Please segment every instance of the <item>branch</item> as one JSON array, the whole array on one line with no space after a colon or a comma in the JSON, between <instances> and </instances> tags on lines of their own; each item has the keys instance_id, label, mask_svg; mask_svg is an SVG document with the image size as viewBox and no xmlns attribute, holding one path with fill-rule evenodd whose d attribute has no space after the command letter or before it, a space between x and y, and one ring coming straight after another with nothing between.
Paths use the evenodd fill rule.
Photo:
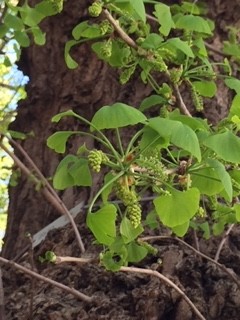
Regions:
<instances>
[{"instance_id":1,"label":"branch","mask_svg":"<svg viewBox=\"0 0 240 320\"><path fill-rule=\"evenodd\" d=\"M144 269L133 267L121 267L119 271L128 272L140 274L146 274L152 276L154 276L158 278L162 281L176 290L187 303L192 309L198 318L202 320L206 320L206 319L200 312L193 303L183 291L175 284L169 279L157 271L149 269Z\"/></svg>"},{"instance_id":2,"label":"branch","mask_svg":"<svg viewBox=\"0 0 240 320\"><path fill-rule=\"evenodd\" d=\"M215 256L214 260L217 261L219 260L219 257L222 249L228 237L228 236L232 230L234 228L235 224L231 224L226 231L220 243L216 253Z\"/></svg>"},{"instance_id":3,"label":"branch","mask_svg":"<svg viewBox=\"0 0 240 320\"><path fill-rule=\"evenodd\" d=\"M23 149L23 148L12 139L6 136L9 140L11 142L19 149L24 156L30 162L34 169L38 174L40 179L36 178L32 173L16 155L12 152L0 141L0 147L13 159L16 164L26 175L32 179L35 184L43 183L43 187L41 191L49 202L62 214L65 214L68 218L72 226L75 233L78 244L82 253L85 252L85 248L79 232L75 222L71 214L59 197L55 191L50 185L49 183L37 167L32 160Z\"/></svg>"},{"instance_id":4,"label":"branch","mask_svg":"<svg viewBox=\"0 0 240 320\"><path fill-rule=\"evenodd\" d=\"M93 301L93 297L90 297L78 291L73 288L71 288L53 280L41 275L14 262L10 260L0 257L0 262L1 262L6 265L13 267L31 276L32 277L34 277L39 280L45 282L61 289L68 293L72 294L74 296L79 299L88 303L94 302Z\"/></svg>"},{"instance_id":5,"label":"branch","mask_svg":"<svg viewBox=\"0 0 240 320\"><path fill-rule=\"evenodd\" d=\"M179 108L183 114L188 115L186 116L192 117L192 116L184 102L180 92L178 86L170 81L171 84L175 95L177 100L179 104Z\"/></svg>"},{"instance_id":6,"label":"branch","mask_svg":"<svg viewBox=\"0 0 240 320\"><path fill-rule=\"evenodd\" d=\"M129 272L141 274L145 274L158 277L160 279L175 289L190 306L198 317L198 318L202 320L207 320L203 316L191 301L182 290L169 279L160 273L154 270L148 269L144 269L133 267L121 267L119 271L125 272ZM97 260L96 258L92 258L88 259L71 257L66 257L56 256L56 260L55 263L73 262L78 263L87 263L92 262Z\"/></svg>"},{"instance_id":7,"label":"branch","mask_svg":"<svg viewBox=\"0 0 240 320\"><path fill-rule=\"evenodd\" d=\"M117 20L116 21L107 9L104 9L103 11L107 19L119 35L121 39L125 42L131 47L137 50L138 48L138 46L133 39L129 37L127 33L121 28Z\"/></svg>"},{"instance_id":8,"label":"branch","mask_svg":"<svg viewBox=\"0 0 240 320\"><path fill-rule=\"evenodd\" d=\"M8 84L2 83L0 83L0 87L2 87L7 89L16 91L18 88L18 86L13 86Z\"/></svg>"}]
</instances>

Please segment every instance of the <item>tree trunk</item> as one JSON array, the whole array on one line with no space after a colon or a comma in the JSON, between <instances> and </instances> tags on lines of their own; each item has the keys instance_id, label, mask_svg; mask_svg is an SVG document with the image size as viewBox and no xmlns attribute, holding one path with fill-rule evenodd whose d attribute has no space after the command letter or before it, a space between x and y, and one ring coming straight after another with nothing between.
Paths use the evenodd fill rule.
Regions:
<instances>
[{"instance_id":1,"label":"tree trunk","mask_svg":"<svg viewBox=\"0 0 240 320\"><path fill-rule=\"evenodd\" d=\"M35 162L46 178L52 177L61 157L46 147L46 139L54 132L58 130L75 130L79 124L69 118L58 125L52 125L51 118L58 113L70 109L90 119L96 109L104 105L113 103L117 101L127 102L133 105L137 105L149 91L149 88L136 80L124 86L120 86L117 73L102 62L98 60L88 44L84 44L74 49L75 58L79 63L79 67L74 71L67 68L64 59L64 45L71 36L72 29L78 22L88 17L87 8L90 2L73 0L64 2L64 11L59 15L47 19L41 24L47 36L47 43L42 47L34 45L24 50L20 62L20 68L31 79L27 88L28 98L19 105L17 117L13 124L11 129L26 133L32 132L33 136L20 143ZM9 193L10 199L7 228L2 254L7 258L13 258L28 242L25 236L26 232L33 234L55 219L59 214L43 197L41 193L36 191L35 187L28 177L22 175L17 187L10 187ZM88 190L84 189L80 192L74 187L59 194L69 209L77 203L88 198ZM77 144L69 145L70 152L74 152L87 139L79 139ZM22 159L21 155L15 150L17 156Z\"/></svg>"}]
</instances>

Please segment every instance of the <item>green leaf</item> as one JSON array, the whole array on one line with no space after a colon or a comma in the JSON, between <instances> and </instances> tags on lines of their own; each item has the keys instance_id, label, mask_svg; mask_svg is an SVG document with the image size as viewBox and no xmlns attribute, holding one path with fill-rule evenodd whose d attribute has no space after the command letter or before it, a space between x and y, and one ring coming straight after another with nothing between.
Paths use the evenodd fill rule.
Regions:
<instances>
[{"instance_id":1,"label":"green leaf","mask_svg":"<svg viewBox=\"0 0 240 320\"><path fill-rule=\"evenodd\" d=\"M91 122L96 128L100 130L105 129L118 128L136 124L139 123L143 123L148 119L144 116L145 115L135 108L125 104L121 103L116 103L111 106L105 106L96 112Z\"/></svg>"},{"instance_id":2,"label":"green leaf","mask_svg":"<svg viewBox=\"0 0 240 320\"><path fill-rule=\"evenodd\" d=\"M87 218L87 225L92 232L99 243L107 245L111 245L114 241L116 236L116 227L115 223L117 215L116 211L117 211L115 206L111 204L106 204L108 205L105 205L95 213L88 213Z\"/></svg>"},{"instance_id":3,"label":"green leaf","mask_svg":"<svg viewBox=\"0 0 240 320\"><path fill-rule=\"evenodd\" d=\"M130 4L137 15L145 24L146 22L146 17L145 8L143 0L129 0Z\"/></svg>"},{"instance_id":4,"label":"green leaf","mask_svg":"<svg viewBox=\"0 0 240 320\"><path fill-rule=\"evenodd\" d=\"M159 149L161 148L165 148L169 146L169 140L168 136L167 138L162 137L154 130L149 127L145 127L144 130L142 137L139 144L140 149L142 152L146 149L147 151L152 150L158 147Z\"/></svg>"},{"instance_id":5,"label":"green leaf","mask_svg":"<svg viewBox=\"0 0 240 320\"><path fill-rule=\"evenodd\" d=\"M79 40L81 37L82 36L82 32L89 27L88 21L83 21L85 22L82 22L75 26L72 31L72 36L73 36L75 40Z\"/></svg>"},{"instance_id":6,"label":"green leaf","mask_svg":"<svg viewBox=\"0 0 240 320\"><path fill-rule=\"evenodd\" d=\"M153 201L157 213L163 224L169 227L174 227L182 225L186 223L195 215L198 210L199 206L200 195L199 190L195 188L192 188L186 191L182 191L174 190L171 195L164 195L157 198Z\"/></svg>"},{"instance_id":7,"label":"green leaf","mask_svg":"<svg viewBox=\"0 0 240 320\"><path fill-rule=\"evenodd\" d=\"M46 1L42 1L35 6L34 9L40 13L45 17L56 15L58 13L54 7L54 6L51 1L45 0Z\"/></svg>"},{"instance_id":8,"label":"green leaf","mask_svg":"<svg viewBox=\"0 0 240 320\"><path fill-rule=\"evenodd\" d=\"M198 139L194 131L189 127L185 125L178 121L160 118L161 117L157 117L149 120L148 126L155 130L164 138L169 138L172 143L178 147L189 152L194 156L200 161L201 159L201 153Z\"/></svg>"},{"instance_id":9,"label":"green leaf","mask_svg":"<svg viewBox=\"0 0 240 320\"><path fill-rule=\"evenodd\" d=\"M186 125L195 131L201 130L202 131L209 131L210 128L206 121L207 120L205 120L198 118L190 117L179 113L178 110L172 111L174 112L169 113L169 119L178 121Z\"/></svg>"},{"instance_id":10,"label":"green leaf","mask_svg":"<svg viewBox=\"0 0 240 320\"><path fill-rule=\"evenodd\" d=\"M26 32L22 31L15 31L14 33L14 37L17 42L18 42L21 47L28 47L30 44L30 40Z\"/></svg>"},{"instance_id":11,"label":"green leaf","mask_svg":"<svg viewBox=\"0 0 240 320\"><path fill-rule=\"evenodd\" d=\"M208 57L208 53L204 42L202 38L198 38L193 41L193 46L195 46L199 49L198 54L203 57Z\"/></svg>"},{"instance_id":12,"label":"green leaf","mask_svg":"<svg viewBox=\"0 0 240 320\"><path fill-rule=\"evenodd\" d=\"M238 58L240 57L240 48L239 44L231 43L227 41L223 41L224 46L223 49L223 53Z\"/></svg>"},{"instance_id":13,"label":"green leaf","mask_svg":"<svg viewBox=\"0 0 240 320\"><path fill-rule=\"evenodd\" d=\"M66 149L66 145L68 138L72 135L78 133L74 131L59 131L50 136L47 140L47 146L52 149L56 151L54 152L61 153L65 153Z\"/></svg>"},{"instance_id":14,"label":"green leaf","mask_svg":"<svg viewBox=\"0 0 240 320\"><path fill-rule=\"evenodd\" d=\"M210 35L212 34L212 32L208 22L203 18L199 16L195 16L190 14L191 15L182 15L176 22L176 28L182 29L190 31L196 31L194 32L204 33Z\"/></svg>"},{"instance_id":15,"label":"green leaf","mask_svg":"<svg viewBox=\"0 0 240 320\"><path fill-rule=\"evenodd\" d=\"M114 271L120 271L118 270L122 267L121 266L125 265L128 253L127 252L127 248L124 246L122 246L121 251L118 251L117 253L110 251L105 252L100 255L100 258L101 262L107 270Z\"/></svg>"},{"instance_id":16,"label":"green leaf","mask_svg":"<svg viewBox=\"0 0 240 320\"><path fill-rule=\"evenodd\" d=\"M72 110L68 110L63 112L62 112L58 114L53 117L52 117L51 121L54 122L58 123L63 117L68 116L73 116L78 118L78 115L74 112Z\"/></svg>"},{"instance_id":17,"label":"green leaf","mask_svg":"<svg viewBox=\"0 0 240 320\"><path fill-rule=\"evenodd\" d=\"M239 80L235 78L227 78L229 79L225 79L224 81L227 86L228 87L236 92L237 95L240 95L240 80Z\"/></svg>"},{"instance_id":18,"label":"green leaf","mask_svg":"<svg viewBox=\"0 0 240 320\"><path fill-rule=\"evenodd\" d=\"M158 49L161 45L163 41L163 39L159 34L153 33L149 33L151 34L147 35L146 39L142 42L141 47L145 49Z\"/></svg>"},{"instance_id":19,"label":"green leaf","mask_svg":"<svg viewBox=\"0 0 240 320\"><path fill-rule=\"evenodd\" d=\"M181 39L177 38L172 38L168 40L167 40L166 44L170 44L170 45L183 52L186 56L190 57L194 57L194 54L191 48L186 41L182 41Z\"/></svg>"},{"instance_id":20,"label":"green leaf","mask_svg":"<svg viewBox=\"0 0 240 320\"><path fill-rule=\"evenodd\" d=\"M215 159L207 159L207 163L211 166L210 167L214 168L214 169L222 183L223 186L227 194L229 202L230 201L232 201L233 194L233 190L232 185L231 178L229 174L226 170L225 166L219 161Z\"/></svg>"},{"instance_id":21,"label":"green leaf","mask_svg":"<svg viewBox=\"0 0 240 320\"><path fill-rule=\"evenodd\" d=\"M38 45L44 45L46 41L46 34L42 32L40 28L37 25L35 28L34 26L31 30L34 38L34 42Z\"/></svg>"},{"instance_id":22,"label":"green leaf","mask_svg":"<svg viewBox=\"0 0 240 320\"><path fill-rule=\"evenodd\" d=\"M136 242L132 242L127 245L127 247L128 255L127 260L132 263L135 262L139 262L144 259L147 255L148 254L148 250L142 246L137 244Z\"/></svg>"},{"instance_id":23,"label":"green leaf","mask_svg":"<svg viewBox=\"0 0 240 320\"><path fill-rule=\"evenodd\" d=\"M18 17L15 15L10 14L12 13L7 12L4 18L4 24L10 29L12 29L18 31L22 31L24 29L24 25L22 20Z\"/></svg>"},{"instance_id":24,"label":"green leaf","mask_svg":"<svg viewBox=\"0 0 240 320\"><path fill-rule=\"evenodd\" d=\"M233 208L234 208L236 215L236 219L239 223L240 221L240 204L235 204Z\"/></svg>"},{"instance_id":25,"label":"green leaf","mask_svg":"<svg viewBox=\"0 0 240 320\"><path fill-rule=\"evenodd\" d=\"M182 237L187 233L189 226L190 222L188 221L184 223L184 224L173 227L172 230L178 237Z\"/></svg>"},{"instance_id":26,"label":"green leaf","mask_svg":"<svg viewBox=\"0 0 240 320\"><path fill-rule=\"evenodd\" d=\"M214 81L196 81L192 82L193 85L194 86L201 96L205 97L209 97L211 98L215 96L217 89L217 87Z\"/></svg>"},{"instance_id":27,"label":"green leaf","mask_svg":"<svg viewBox=\"0 0 240 320\"><path fill-rule=\"evenodd\" d=\"M88 21L85 21L80 23L76 26L74 28L72 31L72 34L75 40L79 40L81 37L84 38L89 38L89 39L98 37L102 35L99 27L98 24L89 24Z\"/></svg>"},{"instance_id":28,"label":"green leaf","mask_svg":"<svg viewBox=\"0 0 240 320\"><path fill-rule=\"evenodd\" d=\"M236 136L231 132L230 131L226 131L226 132L218 134L213 135L206 138L203 142L203 144L215 152L221 159L234 163L239 163L240 161L240 138Z\"/></svg>"},{"instance_id":29,"label":"green leaf","mask_svg":"<svg viewBox=\"0 0 240 320\"><path fill-rule=\"evenodd\" d=\"M225 226L225 221L222 220L218 221L219 222L213 224L213 228L212 226L214 236L217 236L223 233Z\"/></svg>"},{"instance_id":30,"label":"green leaf","mask_svg":"<svg viewBox=\"0 0 240 320\"><path fill-rule=\"evenodd\" d=\"M239 109L240 101L240 95L236 95L232 101L231 107L230 110L229 117L227 118L231 119L231 118L236 115L237 116L240 118L240 107Z\"/></svg>"},{"instance_id":31,"label":"green leaf","mask_svg":"<svg viewBox=\"0 0 240 320\"><path fill-rule=\"evenodd\" d=\"M35 8L31 8L26 2L19 10L20 10L20 12L22 20L26 25L31 27L36 26L46 17L46 14L43 14L42 12Z\"/></svg>"},{"instance_id":32,"label":"green leaf","mask_svg":"<svg viewBox=\"0 0 240 320\"><path fill-rule=\"evenodd\" d=\"M70 174L68 170L69 166L73 165L77 160L77 157L72 155L67 155L59 164L54 175L53 180L53 184L54 188L59 190L63 190L74 185L74 179Z\"/></svg>"},{"instance_id":33,"label":"green leaf","mask_svg":"<svg viewBox=\"0 0 240 320\"><path fill-rule=\"evenodd\" d=\"M90 170L88 165L88 161L89 160L80 158L74 164L69 167L68 171L69 173L72 177L74 181L74 186L91 186L92 184L92 178Z\"/></svg>"},{"instance_id":34,"label":"green leaf","mask_svg":"<svg viewBox=\"0 0 240 320\"><path fill-rule=\"evenodd\" d=\"M78 67L78 63L71 57L69 51L70 53L71 48L79 43L79 41L73 40L69 40L71 41L67 41L65 45L64 53L65 61L69 69L74 69Z\"/></svg>"},{"instance_id":35,"label":"green leaf","mask_svg":"<svg viewBox=\"0 0 240 320\"><path fill-rule=\"evenodd\" d=\"M161 32L164 36L168 36L172 28L175 28L175 25L171 14L170 7L162 3L158 3L160 4L155 5L155 10L154 14L157 18L161 27L159 28L160 34Z\"/></svg>"},{"instance_id":36,"label":"green leaf","mask_svg":"<svg viewBox=\"0 0 240 320\"><path fill-rule=\"evenodd\" d=\"M211 234L210 231L209 223L206 221L199 225L199 227L203 232L203 236L205 239L209 239Z\"/></svg>"},{"instance_id":37,"label":"green leaf","mask_svg":"<svg viewBox=\"0 0 240 320\"><path fill-rule=\"evenodd\" d=\"M123 237L124 243L128 243L134 240L135 239L144 231L142 226L140 225L136 228L133 227L131 222L130 221L127 217L123 217L123 218L120 225L120 232Z\"/></svg>"},{"instance_id":38,"label":"green leaf","mask_svg":"<svg viewBox=\"0 0 240 320\"><path fill-rule=\"evenodd\" d=\"M86 159L79 158L73 155L67 155L59 164L54 175L53 180L53 187L59 190L63 190L69 187L76 186L91 186L92 184L92 179L88 164L88 160Z\"/></svg>"},{"instance_id":39,"label":"green leaf","mask_svg":"<svg viewBox=\"0 0 240 320\"><path fill-rule=\"evenodd\" d=\"M159 95L151 95L143 100L139 108L139 110L143 112L153 106L158 105L162 105L166 103L167 101L166 99Z\"/></svg>"},{"instance_id":40,"label":"green leaf","mask_svg":"<svg viewBox=\"0 0 240 320\"><path fill-rule=\"evenodd\" d=\"M222 191L224 187L220 180L220 179L217 173L214 168L209 167L205 168L201 168L191 173L192 187L197 187L201 194L206 194L204 195L212 196L218 194Z\"/></svg>"}]
</instances>

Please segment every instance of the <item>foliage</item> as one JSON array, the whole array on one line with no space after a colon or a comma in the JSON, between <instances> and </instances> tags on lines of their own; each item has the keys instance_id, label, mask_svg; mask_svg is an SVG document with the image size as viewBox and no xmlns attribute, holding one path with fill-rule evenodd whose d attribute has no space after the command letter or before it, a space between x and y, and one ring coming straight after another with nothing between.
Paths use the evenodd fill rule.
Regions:
<instances>
[{"instance_id":1,"label":"foliage","mask_svg":"<svg viewBox=\"0 0 240 320\"><path fill-rule=\"evenodd\" d=\"M207 39L213 37L214 23L207 18L205 4L185 1L178 5L167 5L157 1L137 0L96 0L89 7L90 20L78 23L72 30L72 37L66 44L64 53L67 66L71 69L78 68L78 63L71 56L71 48L89 40L97 57L118 70L120 83L124 86L133 76L140 75L140 80L152 87L154 94L143 100L139 108L119 102L104 106L98 110L90 121L70 110L56 115L51 121L58 122L65 117L73 117L89 126L87 131L58 131L48 138L47 145L59 153L66 154L66 143L72 135L90 136L98 142L98 149L88 149L88 146L80 146L77 155L67 154L60 163L53 178L54 188L61 190L73 186L92 187L92 175L101 173L103 177L102 185L90 203L87 218L87 224L94 236L97 244L102 245L101 261L107 269L116 270L129 263L139 262L149 253L154 253L154 249L138 239L147 227L159 229L160 224L171 230L174 235L183 236L192 228L199 230L207 237L221 233L227 224L240 221L238 198L240 190L239 157L240 138L238 137L240 117L239 104L240 100L240 81L232 75L231 63L226 58L217 63L211 60L206 43ZM63 3L57 0L52 1L44 0L32 8L26 3L22 6L13 5L7 2L7 10L4 14L2 37L13 38L19 42L15 50L30 44L29 34L32 34L35 42L41 46L45 43L45 35L38 25L45 17L60 13ZM224 80L226 86L235 93L228 117L215 126L202 119L193 116L184 103L180 88L184 88L189 91L196 112L203 112L205 98L213 98L217 92L217 82L220 78ZM238 63L240 58L236 31L229 29L229 40L225 42L223 51ZM154 196L152 211L146 213L142 201L148 191ZM135 128L135 132L127 143L124 139L124 130L129 127ZM145 10L147 4L151 10L151 16ZM114 134L116 139L108 138ZM150 116L154 111L156 116Z\"/></svg>"},{"instance_id":2,"label":"foliage","mask_svg":"<svg viewBox=\"0 0 240 320\"><path fill-rule=\"evenodd\" d=\"M96 1L89 7L89 13L94 17L102 17L101 21L81 22L72 30L73 39L66 44L65 59L69 68L77 68L77 63L70 55L70 48L88 40L93 40L92 48L98 57L120 71L119 81L124 84L130 80L134 73L139 72L142 81L151 85L155 93L143 101L138 110L119 101L111 106L104 106L96 112L91 122L70 111L56 116L52 121L57 121L66 116L73 116L89 125L89 132L103 146L98 150L85 150L74 157L85 162L85 169L81 171L81 178L76 182L74 177L80 174L75 164L78 160L70 160L63 171L59 171L69 154L60 163L55 175L55 187L61 189L66 186L83 185L86 178L90 185L89 169L96 172L102 171L104 175L102 187L93 198L88 211L87 223L98 243L105 246L100 258L107 269L117 270L123 265L142 260L152 249L139 242L138 238L146 227L159 228L159 223L170 229L178 236L184 236L190 228L199 229L205 237L222 233L226 224L239 222L239 210L238 199L240 188L239 161L239 98L240 82L232 76L231 66L226 57L222 62L214 63L209 57L205 41L213 35L214 23L205 16L206 8L201 4L187 2L170 6L154 1L152 16L145 14L145 4L150 1L119 1ZM205 120L192 117L181 98L179 87L184 86L190 91L196 111L202 111L204 107L204 97L213 98L217 91L217 78L225 78L225 85L236 92L231 108L229 116L214 127ZM85 135L85 132L57 132L48 139L48 147L64 153L67 139L73 134ZM141 201L148 190L154 195L153 210L148 214L143 211ZM136 131L127 145L124 145L122 127L136 126ZM235 33L235 41L225 43L224 51L237 59L239 55L232 51L237 42ZM147 111L154 106L159 106L159 114L154 117L147 116ZM117 145L109 141L107 131L115 132ZM163 74L167 82L159 83L159 73ZM102 201L97 203L100 208L96 210L96 201L101 196Z\"/></svg>"}]
</instances>

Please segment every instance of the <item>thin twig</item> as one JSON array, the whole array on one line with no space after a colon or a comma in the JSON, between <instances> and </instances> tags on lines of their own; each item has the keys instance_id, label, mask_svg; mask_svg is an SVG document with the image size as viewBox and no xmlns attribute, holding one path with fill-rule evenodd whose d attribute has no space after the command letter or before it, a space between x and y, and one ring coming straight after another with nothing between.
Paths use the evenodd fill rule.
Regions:
<instances>
[{"instance_id":1,"label":"thin twig","mask_svg":"<svg viewBox=\"0 0 240 320\"><path fill-rule=\"evenodd\" d=\"M94 302L93 301L93 297L90 297L80 292L79 291L64 285L58 282L41 275L10 260L0 257L0 262L1 262L6 265L13 267L37 279L52 285L61 289L68 293L72 294L74 296L79 299L88 303Z\"/></svg>"},{"instance_id":2,"label":"thin twig","mask_svg":"<svg viewBox=\"0 0 240 320\"><path fill-rule=\"evenodd\" d=\"M80 258L68 256L56 256L56 260L53 262L57 264L66 263L67 261L67 263L71 262L83 264L90 263L97 261L98 261L98 257L88 258Z\"/></svg>"},{"instance_id":3,"label":"thin twig","mask_svg":"<svg viewBox=\"0 0 240 320\"><path fill-rule=\"evenodd\" d=\"M77 228L76 224L71 214L65 205L56 192L42 173L35 163L28 154L22 147L22 146L11 138L7 136L6 137L8 138L9 142L13 144L22 154L32 167L40 179L42 183L49 191L53 196L58 204L62 209L61 212L67 216L72 226L76 236L77 241L79 245L81 252L83 253L85 252L85 248L79 232Z\"/></svg>"},{"instance_id":4,"label":"thin twig","mask_svg":"<svg viewBox=\"0 0 240 320\"><path fill-rule=\"evenodd\" d=\"M202 320L206 320L196 307L187 296L179 287L166 277L160 273L154 270L149 269L145 269L133 267L121 267L119 271L128 272L147 274L153 276L155 276L159 278L166 283L172 287L181 295L194 311L198 318ZM93 261L93 259L96 260L95 258L91 259L87 259L71 257L65 257L57 256L56 259L56 263L70 262L81 263L88 263Z\"/></svg>"},{"instance_id":5,"label":"thin twig","mask_svg":"<svg viewBox=\"0 0 240 320\"><path fill-rule=\"evenodd\" d=\"M0 82L0 87L15 91L18 89L18 86L14 86Z\"/></svg>"},{"instance_id":6,"label":"thin twig","mask_svg":"<svg viewBox=\"0 0 240 320\"><path fill-rule=\"evenodd\" d=\"M217 261L219 260L219 257L222 249L230 233L235 225L236 224L231 224L226 231L219 245L216 253L215 256L214 260Z\"/></svg>"},{"instance_id":7,"label":"thin twig","mask_svg":"<svg viewBox=\"0 0 240 320\"><path fill-rule=\"evenodd\" d=\"M198 255L211 262L216 265L222 270L229 275L229 276L237 285L240 290L240 282L237 277L233 270L231 273L231 271L222 264L221 264L210 257L204 254L193 247L184 241L177 237L171 236L146 236L148 237L139 238L140 240L145 241L155 241L168 239L169 240L175 240L179 242L193 251Z\"/></svg>"},{"instance_id":8,"label":"thin twig","mask_svg":"<svg viewBox=\"0 0 240 320\"><path fill-rule=\"evenodd\" d=\"M198 318L202 320L206 320L206 319L200 312L193 303L183 291L175 284L169 279L157 271L155 270L138 268L134 267L121 267L119 271L128 272L140 274L146 274L152 276L154 276L158 278L169 285L170 286L175 289L188 304L192 309Z\"/></svg>"},{"instance_id":9,"label":"thin twig","mask_svg":"<svg viewBox=\"0 0 240 320\"><path fill-rule=\"evenodd\" d=\"M34 298L35 284L35 280L37 280L33 277L31 277L31 281L30 296L29 313L29 320L33 319L33 308ZM35 268L34 261L33 242L33 240L30 234L26 236L28 237L30 243L29 250L29 257L31 268L31 269L33 272Z\"/></svg>"},{"instance_id":10,"label":"thin twig","mask_svg":"<svg viewBox=\"0 0 240 320\"><path fill-rule=\"evenodd\" d=\"M176 97L177 101L179 104L179 108L182 113L190 117L192 117L192 116L187 107L184 101L183 100L182 96L177 85L170 81L172 88Z\"/></svg>"},{"instance_id":11,"label":"thin twig","mask_svg":"<svg viewBox=\"0 0 240 320\"><path fill-rule=\"evenodd\" d=\"M128 35L120 26L117 20L116 21L107 9L104 9L103 11L107 19L119 35L121 39L125 42L131 47L135 49L138 49L138 46L134 40L128 36Z\"/></svg>"},{"instance_id":12,"label":"thin twig","mask_svg":"<svg viewBox=\"0 0 240 320\"><path fill-rule=\"evenodd\" d=\"M225 56L229 56L229 55L220 50L216 48L217 47L206 42L204 42L205 46L210 50L219 55L225 57Z\"/></svg>"},{"instance_id":13,"label":"thin twig","mask_svg":"<svg viewBox=\"0 0 240 320\"><path fill-rule=\"evenodd\" d=\"M0 143L0 147L13 159L16 164L24 173L25 174L32 179L35 184L38 185L39 183L43 183L43 187L42 187L41 191L49 202L62 214L66 214L72 226L75 233L78 244L80 249L82 253L85 252L85 248L79 232L77 228L76 224L71 214L64 204L60 199L57 194L53 189L50 193L49 189L45 186L44 185L45 181L42 181L40 176L40 180L34 175L32 173L16 155L11 151L1 142Z\"/></svg>"}]
</instances>

